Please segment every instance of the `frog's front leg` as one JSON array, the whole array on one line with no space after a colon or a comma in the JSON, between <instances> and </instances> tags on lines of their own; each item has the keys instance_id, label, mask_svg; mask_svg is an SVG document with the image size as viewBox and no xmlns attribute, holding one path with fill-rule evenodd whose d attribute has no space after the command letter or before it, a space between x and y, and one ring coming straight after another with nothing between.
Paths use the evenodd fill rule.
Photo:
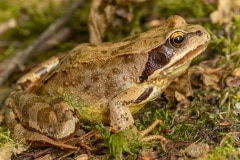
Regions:
<instances>
[{"instance_id":1,"label":"frog's front leg","mask_svg":"<svg viewBox=\"0 0 240 160\"><path fill-rule=\"evenodd\" d=\"M47 136L56 139L56 140L63 139L70 137L74 134L79 127L79 121L76 112L72 106L65 102L61 99L54 99L48 103L40 97L32 93L28 93L23 91L17 91L19 92L14 92L10 95L6 101L6 106L10 108L8 109L13 112L23 126L31 130L34 130ZM10 116L6 116L7 122L10 127L13 127L11 121Z\"/></svg>"},{"instance_id":2,"label":"frog's front leg","mask_svg":"<svg viewBox=\"0 0 240 160\"><path fill-rule=\"evenodd\" d=\"M47 146L52 145L50 146L55 146L64 150L78 150L78 147L73 146L65 143L65 141L56 141L53 139L46 136L35 131L30 130L26 128L20 123L19 122L18 118L16 117L11 108L6 108L6 120L9 126L10 124L12 132L12 137L22 141L24 140L25 141L31 142L31 144L36 145Z\"/></svg>"},{"instance_id":3,"label":"frog's front leg","mask_svg":"<svg viewBox=\"0 0 240 160\"><path fill-rule=\"evenodd\" d=\"M130 128L134 126L134 120L130 110L130 107L138 106L142 106L147 102L155 98L157 94L156 95L156 91L154 91L154 87L150 86L142 87L144 86L137 86L132 88L131 88L122 93L117 96L109 103L110 115L110 124L114 131L118 132L127 128ZM140 108L142 107L138 107L136 108Z\"/></svg>"}]
</instances>

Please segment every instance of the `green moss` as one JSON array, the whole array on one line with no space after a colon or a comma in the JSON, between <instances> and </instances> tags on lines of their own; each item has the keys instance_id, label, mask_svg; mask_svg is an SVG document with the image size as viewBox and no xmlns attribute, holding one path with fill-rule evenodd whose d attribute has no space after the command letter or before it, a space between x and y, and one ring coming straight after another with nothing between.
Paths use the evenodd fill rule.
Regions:
<instances>
[{"instance_id":1,"label":"green moss","mask_svg":"<svg viewBox=\"0 0 240 160\"><path fill-rule=\"evenodd\" d=\"M158 1L156 0L157 7L157 11L159 15L159 12L163 13L168 16L181 13L183 15L190 15L193 17L202 17L206 16L215 9L215 6L209 4L209 5L204 4L204 1L200 0L184 0L180 1L172 0L162 1Z\"/></svg>"},{"instance_id":2,"label":"green moss","mask_svg":"<svg viewBox=\"0 0 240 160\"><path fill-rule=\"evenodd\" d=\"M210 152L208 155L208 156L207 160L226 160L235 159L239 159L240 157L237 150L236 149L229 135L225 135L229 137L220 147L220 145L216 147L211 151Z\"/></svg>"},{"instance_id":3,"label":"green moss","mask_svg":"<svg viewBox=\"0 0 240 160\"><path fill-rule=\"evenodd\" d=\"M98 130L102 136L103 138L105 143L109 149L109 154L117 159L122 159L123 157L123 153L134 154L134 153L138 153L139 151L143 146L143 142L141 142L141 139L139 135L131 130L127 129L122 131L118 133L112 133L108 130L105 130L103 125L97 125L96 128L96 130Z\"/></svg>"},{"instance_id":4,"label":"green moss","mask_svg":"<svg viewBox=\"0 0 240 160\"><path fill-rule=\"evenodd\" d=\"M212 31L210 32L211 34L212 40L210 46L212 49L223 55L228 55L235 51L240 50L240 44L239 46L240 36L240 16L234 16L233 19L232 23L230 23L227 25L219 25L221 24L212 25L211 28ZM220 46L222 47L219 47Z\"/></svg>"},{"instance_id":5,"label":"green moss","mask_svg":"<svg viewBox=\"0 0 240 160\"><path fill-rule=\"evenodd\" d=\"M5 126L1 126L0 129L0 147L6 143L9 142L13 141L10 136L10 132L9 128L8 128Z\"/></svg>"}]
</instances>

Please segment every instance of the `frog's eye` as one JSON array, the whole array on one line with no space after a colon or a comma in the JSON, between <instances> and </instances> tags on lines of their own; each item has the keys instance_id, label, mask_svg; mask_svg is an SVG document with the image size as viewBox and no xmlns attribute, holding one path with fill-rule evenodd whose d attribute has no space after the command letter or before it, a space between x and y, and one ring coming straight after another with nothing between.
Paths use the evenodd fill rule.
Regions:
<instances>
[{"instance_id":1,"label":"frog's eye","mask_svg":"<svg viewBox=\"0 0 240 160\"><path fill-rule=\"evenodd\" d=\"M181 31L177 31L173 33L172 33L169 38L169 44L174 47L178 48L183 46L185 41L185 33Z\"/></svg>"}]
</instances>

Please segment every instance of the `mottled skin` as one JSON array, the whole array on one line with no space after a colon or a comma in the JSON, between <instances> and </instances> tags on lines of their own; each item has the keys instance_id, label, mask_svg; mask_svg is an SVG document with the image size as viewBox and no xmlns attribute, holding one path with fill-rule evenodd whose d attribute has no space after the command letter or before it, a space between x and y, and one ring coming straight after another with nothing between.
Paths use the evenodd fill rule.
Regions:
<instances>
[{"instance_id":1,"label":"mottled skin","mask_svg":"<svg viewBox=\"0 0 240 160\"><path fill-rule=\"evenodd\" d=\"M13 92L8 99L6 103L9 108L7 119L7 123L13 128L17 120L26 128L39 132L55 139L62 139L73 135L79 124L78 111L82 122L98 123L102 122L109 123L114 131L120 131L126 128L132 127L134 122L132 114L138 111L144 104L157 98L173 80L184 72L188 67L192 59L201 53L206 48L210 38L209 34L200 26L187 24L184 19L178 16L173 16L168 19L167 24L137 35L129 37L117 43L87 44L83 44L78 46L64 56L56 67L53 67L52 71L46 75L41 77L41 81L37 83L30 89L23 91ZM185 37L177 37L181 39L173 39L182 34ZM22 85L26 82L20 81L18 85ZM11 119L9 114L17 116ZM14 137L21 137L17 133ZM32 82L30 77L28 81Z\"/></svg>"}]
</instances>

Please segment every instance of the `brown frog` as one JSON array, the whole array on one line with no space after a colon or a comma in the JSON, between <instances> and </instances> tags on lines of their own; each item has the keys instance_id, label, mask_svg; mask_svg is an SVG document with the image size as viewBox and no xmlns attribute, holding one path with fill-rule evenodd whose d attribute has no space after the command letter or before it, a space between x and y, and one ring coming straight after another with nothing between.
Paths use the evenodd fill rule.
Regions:
<instances>
[{"instance_id":1,"label":"brown frog","mask_svg":"<svg viewBox=\"0 0 240 160\"><path fill-rule=\"evenodd\" d=\"M52 58L53 64L48 61L46 66L50 66L49 68L42 65L26 76L19 80L18 84L22 89L22 91L16 91L11 94L6 102L8 109L6 115L7 123L13 130L13 137L22 139L27 138L23 131L19 131L19 127L28 131L36 132L56 140L61 140L72 136L79 127L79 121L92 124L101 123L109 124L116 133L134 125L134 120L132 116L135 113L148 102L157 98L175 78L185 72L193 58L197 56L205 50L210 40L210 36L204 28L198 25L187 24L183 18L179 16L172 16L167 20L166 24L143 33L132 36L115 43L87 44L81 44L69 52L61 56L60 59Z\"/></svg>"}]
</instances>

